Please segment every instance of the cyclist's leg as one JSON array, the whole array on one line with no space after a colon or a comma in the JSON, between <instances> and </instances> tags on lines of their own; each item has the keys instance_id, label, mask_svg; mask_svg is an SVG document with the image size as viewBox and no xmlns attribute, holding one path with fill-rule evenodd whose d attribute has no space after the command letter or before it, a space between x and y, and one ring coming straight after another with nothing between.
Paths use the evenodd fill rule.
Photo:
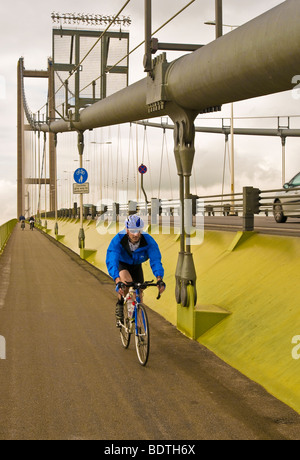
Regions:
<instances>
[{"instance_id":1,"label":"cyclist's leg","mask_svg":"<svg viewBox=\"0 0 300 460\"><path fill-rule=\"evenodd\" d=\"M132 283L130 282L139 283L143 283L144 281L144 276L143 272L142 267L141 265L134 265L130 266L127 266L126 269L120 271L120 277L122 282L125 283ZM143 297L143 292L144 291L140 290L141 301L142 303ZM128 292L128 288L125 293L125 297L126 296Z\"/></svg>"},{"instance_id":2,"label":"cyclist's leg","mask_svg":"<svg viewBox=\"0 0 300 460\"><path fill-rule=\"evenodd\" d=\"M137 283L142 283L144 280L143 271L141 265L130 265L120 262L119 267L119 276L122 283L127 284L134 282ZM117 320L123 320L123 309L124 299L122 295L118 293L118 301L116 307L116 312ZM124 292L124 298L128 294L129 288L126 288ZM142 300L142 290L141 292L141 302Z\"/></svg>"},{"instance_id":3,"label":"cyclist's leg","mask_svg":"<svg viewBox=\"0 0 300 460\"><path fill-rule=\"evenodd\" d=\"M124 269L119 272L119 276L121 280L121 282L125 284L130 283L132 283L134 281L133 278L130 273L129 270L125 269ZM127 290L128 292L128 289Z\"/></svg>"},{"instance_id":4,"label":"cyclist's leg","mask_svg":"<svg viewBox=\"0 0 300 460\"><path fill-rule=\"evenodd\" d=\"M116 317L117 321L119 321L123 322L124 318L123 305L124 307L124 298L128 294L128 289L126 289L124 293L124 297L122 296L119 292L118 296L118 300L116 306ZM120 265L119 270L120 268L119 275L120 279L122 283L129 283L133 281L131 276L128 270L124 269L125 268Z\"/></svg>"},{"instance_id":5,"label":"cyclist's leg","mask_svg":"<svg viewBox=\"0 0 300 460\"><path fill-rule=\"evenodd\" d=\"M144 275L142 267L142 265L135 265L132 270L131 273L133 280L136 283L141 283L141 285L144 281ZM143 292L144 291L140 290L140 299L142 303L143 301Z\"/></svg>"}]
</instances>

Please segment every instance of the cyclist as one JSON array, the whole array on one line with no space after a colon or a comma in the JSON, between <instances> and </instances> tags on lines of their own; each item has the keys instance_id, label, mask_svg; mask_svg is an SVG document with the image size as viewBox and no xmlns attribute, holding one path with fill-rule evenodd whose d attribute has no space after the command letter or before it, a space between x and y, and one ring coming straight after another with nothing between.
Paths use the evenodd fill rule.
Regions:
<instances>
[{"instance_id":1,"label":"cyclist","mask_svg":"<svg viewBox=\"0 0 300 460\"><path fill-rule=\"evenodd\" d=\"M30 228L33 232L35 221L35 220L33 216L31 216L29 220L30 226Z\"/></svg>"},{"instance_id":2,"label":"cyclist","mask_svg":"<svg viewBox=\"0 0 300 460\"><path fill-rule=\"evenodd\" d=\"M116 284L116 290L118 293L118 301L116 305L116 315L117 321L123 321L123 312L124 298L128 290L123 284L132 282L139 283L144 283L144 278L142 264L150 259L150 265L154 275L157 279L159 292L162 294L167 286L163 283L164 271L161 260L161 254L158 246L154 239L149 234L143 233L144 223L142 219L137 215L130 215L125 222L125 229L116 235L111 242L107 250L106 263L109 274L114 280Z\"/></svg>"},{"instance_id":3,"label":"cyclist","mask_svg":"<svg viewBox=\"0 0 300 460\"><path fill-rule=\"evenodd\" d=\"M21 228L23 232L25 228L25 216L21 215L19 218L20 224L21 222Z\"/></svg>"}]
</instances>

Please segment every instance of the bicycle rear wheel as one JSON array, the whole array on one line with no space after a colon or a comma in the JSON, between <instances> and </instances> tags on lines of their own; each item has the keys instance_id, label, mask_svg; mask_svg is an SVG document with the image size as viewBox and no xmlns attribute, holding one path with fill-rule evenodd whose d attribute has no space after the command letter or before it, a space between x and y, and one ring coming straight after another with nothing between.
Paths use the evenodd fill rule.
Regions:
<instances>
[{"instance_id":1,"label":"bicycle rear wheel","mask_svg":"<svg viewBox=\"0 0 300 460\"><path fill-rule=\"evenodd\" d=\"M129 331L130 331L130 321L128 317L128 312L127 305L125 302L124 307L124 321L120 328L120 336L123 347L126 349L129 347L130 343L131 335Z\"/></svg>"},{"instance_id":2,"label":"bicycle rear wheel","mask_svg":"<svg viewBox=\"0 0 300 460\"><path fill-rule=\"evenodd\" d=\"M150 347L150 335L149 324L147 314L144 306L140 304L137 308L137 320L135 340L136 349L139 362L142 366L146 365L149 357Z\"/></svg>"}]
</instances>

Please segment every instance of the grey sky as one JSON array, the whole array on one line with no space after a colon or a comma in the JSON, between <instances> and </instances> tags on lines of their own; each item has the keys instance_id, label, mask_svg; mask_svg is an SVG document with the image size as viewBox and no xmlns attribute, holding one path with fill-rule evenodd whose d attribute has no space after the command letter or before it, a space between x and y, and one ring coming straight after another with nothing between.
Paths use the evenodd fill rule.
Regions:
<instances>
[{"instance_id":1,"label":"grey sky","mask_svg":"<svg viewBox=\"0 0 300 460\"><path fill-rule=\"evenodd\" d=\"M1 37L0 58L0 196L0 224L16 215L16 109L17 105L16 92L16 68L18 60L22 55L25 59L25 67L29 69L45 69L47 65L47 58L52 52L52 12L72 12L114 14L123 6L125 0L88 0L84 2L76 0L52 0L52 2L12 0L1 5L0 31ZM240 137L236 141L236 163L237 187L244 185L254 185L263 188L281 185L281 148L280 139ZM214 19L214 0L197 0L191 7L158 34L160 41L194 43L208 43L214 39L214 28L204 25L205 21ZM224 144L223 136L202 135L197 138L197 148L195 169L198 192L210 191L216 187L220 187L223 166ZM289 92L235 104L235 117L250 116L298 115L298 105ZM225 24L240 25L283 2L275 0L253 0L249 2L237 0L223 0L224 15L223 19ZM143 40L143 0L132 0L123 14L131 16L132 24L129 30L131 34L130 49ZM153 0L153 29L157 28L186 4L188 0ZM34 111L39 109L45 102L46 89L42 84L29 80L26 86L30 108ZM298 155L300 140L287 140L287 176L292 175L300 171L300 162ZM144 77L142 63L143 47L131 56L130 84ZM152 139L157 138L157 165L161 151L161 133L153 132ZM229 106L224 106L222 112L213 117L229 117ZM267 122L276 128L277 121L256 121L256 126L265 126ZM168 133L169 149L172 155L171 133ZM169 52L167 60L172 61L177 55ZM176 188L177 178L172 185ZM298 127L295 119L293 127Z\"/></svg>"}]
</instances>

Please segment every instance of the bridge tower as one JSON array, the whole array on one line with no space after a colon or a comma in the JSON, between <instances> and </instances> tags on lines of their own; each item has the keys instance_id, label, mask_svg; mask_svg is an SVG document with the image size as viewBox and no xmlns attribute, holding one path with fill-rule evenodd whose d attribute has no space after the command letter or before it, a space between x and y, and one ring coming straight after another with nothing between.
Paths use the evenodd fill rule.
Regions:
<instances>
[{"instance_id":1,"label":"bridge tower","mask_svg":"<svg viewBox=\"0 0 300 460\"><path fill-rule=\"evenodd\" d=\"M48 79L48 117L50 121L55 121L54 92L54 87L53 68L51 59L48 60L48 70L25 70L24 63L24 59L20 58L18 62L17 71L17 153L17 183L18 187L17 194L17 204L18 216L26 214L25 193L25 185L39 185L41 178L30 178L26 177L25 160L26 156L25 141L25 131L36 131L33 125L34 119L27 105L24 88L24 78L39 78ZM56 195L55 187L56 177L56 159L55 134L49 132L48 138L49 146L49 177L45 179L44 183L50 187L50 211L55 211ZM41 120L36 120L38 124ZM26 125L25 118L28 120Z\"/></svg>"}]
</instances>

